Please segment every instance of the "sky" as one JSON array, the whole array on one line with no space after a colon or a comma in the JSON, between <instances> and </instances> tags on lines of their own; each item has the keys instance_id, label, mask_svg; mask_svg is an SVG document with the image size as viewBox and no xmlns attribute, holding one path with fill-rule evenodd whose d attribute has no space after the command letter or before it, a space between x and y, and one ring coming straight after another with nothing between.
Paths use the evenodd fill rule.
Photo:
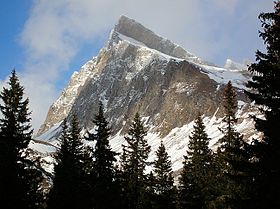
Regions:
<instances>
[{"instance_id":1,"label":"sky","mask_svg":"<svg viewBox=\"0 0 280 209\"><path fill-rule=\"evenodd\" d=\"M242 63L249 60L254 62L256 49L265 50L262 40L258 37L258 32L262 27L257 17L262 12L273 11L273 0L155 0L27 0L1 0L0 13L0 90L5 85L12 70L15 68L25 89L26 96L30 99L29 107L32 112L32 124L35 132L43 122L50 106L58 97L74 71L79 70L82 65L93 57L97 55L108 39L109 34L121 15L125 15L139 22L159 35L168 39L180 45L188 51L205 60L223 66L227 58Z\"/></svg>"}]
</instances>

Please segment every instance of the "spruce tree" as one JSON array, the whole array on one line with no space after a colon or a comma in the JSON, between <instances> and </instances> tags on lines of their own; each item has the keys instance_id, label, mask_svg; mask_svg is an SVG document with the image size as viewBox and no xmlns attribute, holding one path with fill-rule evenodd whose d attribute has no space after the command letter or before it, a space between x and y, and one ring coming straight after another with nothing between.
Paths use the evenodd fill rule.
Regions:
<instances>
[{"instance_id":1,"label":"spruce tree","mask_svg":"<svg viewBox=\"0 0 280 209\"><path fill-rule=\"evenodd\" d=\"M237 109L237 104L236 93L230 81L226 85L224 92L223 104L224 108L224 113L225 115L223 120L226 124L225 127L220 129L224 135L219 141L220 145L217 151L215 160L215 164L217 171L216 175L217 179L217 187L218 201L221 208L244 208L247 203L249 196L249 191L250 173L248 169L250 168L250 157L249 148L248 144L244 141L242 136L235 129L237 121L236 115Z\"/></svg>"},{"instance_id":2,"label":"spruce tree","mask_svg":"<svg viewBox=\"0 0 280 209\"><path fill-rule=\"evenodd\" d=\"M60 137L60 147L56 156L57 161L54 167L54 174L53 185L50 191L49 196L47 207L49 209L66 209L70 208L77 209L83 209L92 208L92 201L89 195L90 191L90 187L87 176L87 172L85 172L89 169L85 167L85 156L86 156L83 143L82 143L80 135L80 130L76 116L74 116L71 122L71 126L69 128L65 119L62 126L62 133Z\"/></svg>"},{"instance_id":3,"label":"spruce tree","mask_svg":"<svg viewBox=\"0 0 280 209\"><path fill-rule=\"evenodd\" d=\"M40 190L43 177L40 166L37 159L33 159L31 156L28 156L28 146L32 138L32 134L30 113L28 109L29 100L24 98L24 89L21 85L14 69L8 81L9 88L4 88L0 95L2 101L0 105L1 114L0 125L0 200L1 204L7 208L39 208L42 206L43 198L42 193Z\"/></svg>"},{"instance_id":4,"label":"spruce tree","mask_svg":"<svg viewBox=\"0 0 280 209\"><path fill-rule=\"evenodd\" d=\"M131 209L140 209L145 208L146 189L146 185L147 175L144 173L145 169L150 163L147 161L150 150L150 146L149 146L145 137L147 133L138 113L136 113L133 121L128 131L128 135L125 138L127 144L124 148L123 156L122 159L125 160L122 164L123 171L123 175L125 178L124 187L125 195L126 208Z\"/></svg>"},{"instance_id":5,"label":"spruce tree","mask_svg":"<svg viewBox=\"0 0 280 209\"><path fill-rule=\"evenodd\" d=\"M255 190L254 194L255 198L253 201L258 209L269 208L273 209L280 208L280 183L279 179L280 173L280 168L279 164L280 160L280 141L279 137L280 111L280 87L279 83L280 75L280 0L275 1L274 12L260 13L259 18L262 24L263 31L259 32L260 37L263 39L266 46L266 52L256 51L256 63L254 63L249 67L249 71L253 74L252 79L248 83L248 87L252 90L247 93L249 97L259 108L264 117L255 117L255 126L258 131L263 133L261 140L255 140L252 150L254 151L255 167L255 171L254 182Z\"/></svg>"},{"instance_id":6,"label":"spruce tree","mask_svg":"<svg viewBox=\"0 0 280 209\"><path fill-rule=\"evenodd\" d=\"M235 140L240 137L238 132L236 132L235 127L235 126L237 122L236 116L237 108L237 104L236 93L232 85L231 81L229 81L226 86L223 95L224 118L223 120L226 124L225 128L221 129L220 129L224 135L219 141L221 143L221 147L223 150L235 146L235 143L238 143L239 140Z\"/></svg>"},{"instance_id":7,"label":"spruce tree","mask_svg":"<svg viewBox=\"0 0 280 209\"><path fill-rule=\"evenodd\" d=\"M96 142L94 150L92 155L94 159L94 164L92 176L93 180L93 186L94 208L98 209L116 208L117 208L120 203L119 198L119 187L117 179L117 171L114 163L116 160L116 152L112 151L109 143L109 137L111 133L109 125L104 116L104 109L102 103L100 103L98 112L95 116L93 122L95 125L95 133L88 133L86 140L92 141Z\"/></svg>"},{"instance_id":8,"label":"spruce tree","mask_svg":"<svg viewBox=\"0 0 280 209\"><path fill-rule=\"evenodd\" d=\"M156 159L154 163L154 168L155 178L154 176L155 199L154 208L161 209L169 209L176 208L176 192L174 184L174 180L173 175L170 158L167 153L164 145L162 141L156 153L157 158Z\"/></svg>"},{"instance_id":9,"label":"spruce tree","mask_svg":"<svg viewBox=\"0 0 280 209\"><path fill-rule=\"evenodd\" d=\"M199 208L197 209L207 208L209 204L212 199L211 185L212 181L213 183L211 170L212 164L212 153L209 147L209 138L205 130L205 126L200 115L195 121L194 129L190 136L190 140L188 146L187 156L184 156L185 159L183 163L183 170L179 179L179 207L183 209L186 208Z\"/></svg>"}]
</instances>

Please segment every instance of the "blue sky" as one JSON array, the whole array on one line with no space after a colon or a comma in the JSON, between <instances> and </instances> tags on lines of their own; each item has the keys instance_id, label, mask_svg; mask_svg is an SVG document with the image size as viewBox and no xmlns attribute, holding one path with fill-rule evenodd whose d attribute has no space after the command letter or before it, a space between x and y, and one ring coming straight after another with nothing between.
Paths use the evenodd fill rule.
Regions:
<instances>
[{"instance_id":1,"label":"blue sky","mask_svg":"<svg viewBox=\"0 0 280 209\"><path fill-rule=\"evenodd\" d=\"M273 0L267 0L167 0L117 0L78 0L2 0L0 10L0 87L2 87L12 69L16 68L25 87L27 95L30 99L30 108L33 112L33 125L36 130L45 118L49 106L56 99L74 71L79 69L83 64L97 54L99 50L106 42L110 31L121 15L125 15L136 20L156 33L173 41L203 59L214 63L218 65L223 66L227 58L241 63L247 60L255 61L255 50L264 48L263 41L257 36L261 24L257 18L260 12L273 10Z\"/></svg>"},{"instance_id":2,"label":"blue sky","mask_svg":"<svg viewBox=\"0 0 280 209\"><path fill-rule=\"evenodd\" d=\"M0 32L0 70L0 78L2 79L8 75L13 68L22 68L23 57L23 53L22 48L18 45L19 34L20 34L25 22L28 17L28 13L31 5L31 1L27 0L26 1L18 0L9 1L5 0L1 1L0 14L0 23L1 27ZM16 8L15 5L19 5Z\"/></svg>"}]
</instances>

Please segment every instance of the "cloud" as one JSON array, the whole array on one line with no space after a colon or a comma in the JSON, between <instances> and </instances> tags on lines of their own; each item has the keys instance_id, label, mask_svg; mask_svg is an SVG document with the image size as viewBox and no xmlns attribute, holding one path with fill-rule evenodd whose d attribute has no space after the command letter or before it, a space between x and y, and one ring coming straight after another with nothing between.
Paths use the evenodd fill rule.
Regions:
<instances>
[{"instance_id":1,"label":"cloud","mask_svg":"<svg viewBox=\"0 0 280 209\"><path fill-rule=\"evenodd\" d=\"M33 112L33 124L36 130L42 122L47 112L48 108L58 95L57 83L69 67L69 63L73 60L81 48L87 44L92 43L100 38L108 35L107 32L116 22L119 16L123 14L135 19L155 32L176 42L195 54L211 61L223 59L228 49L233 48L236 44L232 38L231 35L234 30L238 30L239 26L235 24L239 14L238 7L243 4L250 5L256 5L263 0L249 0L245 2L240 0L212 0L211 2L203 0L176 0L172 1L166 0L144 0L140 1L132 0L105 0L101 1L93 0L58 0L54 1L44 0L34 1L28 18L21 33L21 43L26 51L26 59L24 71L21 72L21 76L31 103L30 106ZM250 24L245 18L243 24ZM272 5L272 3L266 3L266 5Z\"/></svg>"}]
</instances>

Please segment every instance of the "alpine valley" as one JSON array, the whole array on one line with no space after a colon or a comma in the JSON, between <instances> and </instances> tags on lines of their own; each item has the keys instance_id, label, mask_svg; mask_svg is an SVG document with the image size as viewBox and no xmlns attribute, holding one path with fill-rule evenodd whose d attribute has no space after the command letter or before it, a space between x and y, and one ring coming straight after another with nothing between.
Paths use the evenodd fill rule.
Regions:
<instances>
[{"instance_id":1,"label":"alpine valley","mask_svg":"<svg viewBox=\"0 0 280 209\"><path fill-rule=\"evenodd\" d=\"M254 128L254 123L250 116L257 111L244 93L246 83L250 78L245 65L235 63L228 58L224 67L219 67L209 62L203 60L180 47L169 40L161 37L134 20L121 16L118 22L112 30L108 42L100 51L98 55L84 64L78 72L74 72L68 84L64 89L60 96L50 107L46 118L37 134L36 139L30 145L34 151L43 156L49 164L46 168L51 172L52 154L56 149L61 129L60 125L64 119L70 120L73 114L77 115L83 133L94 128L92 120L97 112L99 101L103 103L106 117L112 129L112 135L110 139L111 146L114 151L121 152L124 138L133 117L138 112L142 118L148 131L147 140L152 149L150 160L155 159L155 153L162 140L172 161L173 171L179 170L182 166L183 157L186 153L189 136L193 129L194 121L198 114L203 113L203 121L206 126L206 131L211 139L210 146L215 150L218 141L223 135L219 129L223 124L222 120L223 116L222 94L226 83L230 80L235 88L238 100L238 110L237 114L238 120L237 131L243 134L246 140L250 140L258 134Z\"/></svg>"}]
</instances>

